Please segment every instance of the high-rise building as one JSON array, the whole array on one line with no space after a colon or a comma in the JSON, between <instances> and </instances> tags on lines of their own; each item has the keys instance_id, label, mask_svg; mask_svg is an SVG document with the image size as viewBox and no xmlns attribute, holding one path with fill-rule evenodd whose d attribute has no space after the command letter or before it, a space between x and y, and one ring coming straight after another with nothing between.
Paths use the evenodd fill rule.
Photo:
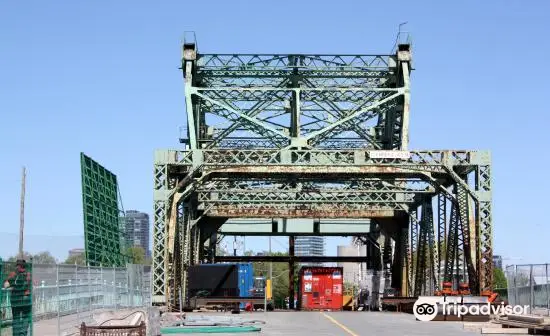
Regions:
<instances>
[{"instance_id":1,"label":"high-rise building","mask_svg":"<svg viewBox=\"0 0 550 336\"><path fill-rule=\"evenodd\" d=\"M125 225L124 229L127 243L128 243L129 247L138 246L144 249L146 257L150 257L151 252L149 248L149 227L150 229L149 215L145 213L139 211L133 210L129 210L125 212Z\"/></svg>"},{"instance_id":2,"label":"high-rise building","mask_svg":"<svg viewBox=\"0 0 550 336\"><path fill-rule=\"evenodd\" d=\"M493 265L494 267L502 270L503 268L503 263L502 256L498 255L493 255Z\"/></svg>"},{"instance_id":3,"label":"high-rise building","mask_svg":"<svg viewBox=\"0 0 550 336\"><path fill-rule=\"evenodd\" d=\"M297 236L295 239L295 256L324 256L325 241L324 237L316 236ZM320 265L323 263L300 263L303 265Z\"/></svg>"},{"instance_id":4,"label":"high-rise building","mask_svg":"<svg viewBox=\"0 0 550 336\"><path fill-rule=\"evenodd\" d=\"M361 273L366 271L361 268L361 263L342 262L338 262L337 266L343 268L343 277L345 282L355 283L353 284L359 285L361 281L366 275ZM337 248L337 256L365 256L365 262L366 260L366 249L364 245L360 246L348 245L340 246L340 244Z\"/></svg>"}]
</instances>

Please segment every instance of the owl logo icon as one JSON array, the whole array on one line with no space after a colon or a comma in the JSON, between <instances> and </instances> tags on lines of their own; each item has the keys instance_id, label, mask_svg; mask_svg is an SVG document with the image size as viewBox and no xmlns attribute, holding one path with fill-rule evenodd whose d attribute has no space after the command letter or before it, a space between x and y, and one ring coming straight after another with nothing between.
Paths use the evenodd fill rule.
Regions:
<instances>
[{"instance_id":1,"label":"owl logo icon","mask_svg":"<svg viewBox=\"0 0 550 336\"><path fill-rule=\"evenodd\" d=\"M428 298L420 297L415 303L413 307L413 313L416 318L420 321L429 321L433 320L436 316L438 311L437 302L433 300L429 300Z\"/></svg>"}]
</instances>

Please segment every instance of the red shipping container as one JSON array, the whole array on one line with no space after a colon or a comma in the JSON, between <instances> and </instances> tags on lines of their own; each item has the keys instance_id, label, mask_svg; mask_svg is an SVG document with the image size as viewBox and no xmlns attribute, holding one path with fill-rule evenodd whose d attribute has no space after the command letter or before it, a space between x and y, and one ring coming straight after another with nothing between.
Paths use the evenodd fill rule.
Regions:
<instances>
[{"instance_id":1,"label":"red shipping container","mask_svg":"<svg viewBox=\"0 0 550 336\"><path fill-rule=\"evenodd\" d=\"M299 274L299 283L298 292L300 300L299 305L300 310L342 310L343 302L343 269L340 267L301 267Z\"/></svg>"}]
</instances>

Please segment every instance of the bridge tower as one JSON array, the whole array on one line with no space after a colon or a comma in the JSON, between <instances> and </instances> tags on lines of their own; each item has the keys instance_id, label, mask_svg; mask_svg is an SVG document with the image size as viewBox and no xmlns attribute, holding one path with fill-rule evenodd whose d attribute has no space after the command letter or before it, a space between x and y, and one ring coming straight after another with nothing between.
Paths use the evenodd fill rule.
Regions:
<instances>
[{"instance_id":1,"label":"bridge tower","mask_svg":"<svg viewBox=\"0 0 550 336\"><path fill-rule=\"evenodd\" d=\"M187 298L186 269L193 264L215 261L215 247L221 227L229 220L247 218L271 220L275 218L311 218L329 231L332 219L363 219L368 227L364 239L380 243L381 262L371 263L379 270L391 270L391 286L400 289L403 295L432 294L445 278L468 282L473 292L478 293L492 289L492 245L490 153L482 151L452 150L410 150L409 145L410 92L413 63L411 41L400 42L392 53L368 55L276 54L204 54L199 52L195 40L184 42L181 68L184 76L187 125L184 138L185 149L158 150L155 154L154 177L153 302L177 306L179 296ZM393 240L395 248L388 248Z\"/></svg>"}]
</instances>

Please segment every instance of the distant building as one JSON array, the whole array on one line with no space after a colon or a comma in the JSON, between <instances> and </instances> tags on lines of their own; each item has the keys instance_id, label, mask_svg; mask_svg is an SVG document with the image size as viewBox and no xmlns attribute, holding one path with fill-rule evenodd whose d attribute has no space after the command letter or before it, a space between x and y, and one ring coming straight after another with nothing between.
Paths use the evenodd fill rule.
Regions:
<instances>
[{"instance_id":1,"label":"distant building","mask_svg":"<svg viewBox=\"0 0 550 336\"><path fill-rule=\"evenodd\" d=\"M144 249L146 257L150 257L151 253L149 249L149 245L150 237L149 233L150 227L149 214L134 210L129 210L125 212L125 221L124 223L125 237L129 247L138 246Z\"/></svg>"},{"instance_id":2,"label":"distant building","mask_svg":"<svg viewBox=\"0 0 550 336\"><path fill-rule=\"evenodd\" d=\"M503 263L502 256L498 255L493 255L493 265L494 267L502 270L503 268Z\"/></svg>"},{"instance_id":3,"label":"distant building","mask_svg":"<svg viewBox=\"0 0 550 336\"><path fill-rule=\"evenodd\" d=\"M353 284L359 285L361 281L364 277L361 273L362 272L360 263L342 262L338 262L337 266L343 268L343 276L344 282L355 283ZM352 256L365 256L365 262L366 260L366 250L365 246L343 245L345 246L337 246L337 256L351 257Z\"/></svg>"},{"instance_id":4,"label":"distant building","mask_svg":"<svg viewBox=\"0 0 550 336\"><path fill-rule=\"evenodd\" d=\"M74 249L69 250L68 255L69 257L73 257L80 256L85 254L85 249L83 248L72 248Z\"/></svg>"},{"instance_id":5,"label":"distant building","mask_svg":"<svg viewBox=\"0 0 550 336\"><path fill-rule=\"evenodd\" d=\"M324 237L314 236L297 236L295 239L295 256L324 256L325 241ZM320 265L323 263L301 263L301 265Z\"/></svg>"}]
</instances>

